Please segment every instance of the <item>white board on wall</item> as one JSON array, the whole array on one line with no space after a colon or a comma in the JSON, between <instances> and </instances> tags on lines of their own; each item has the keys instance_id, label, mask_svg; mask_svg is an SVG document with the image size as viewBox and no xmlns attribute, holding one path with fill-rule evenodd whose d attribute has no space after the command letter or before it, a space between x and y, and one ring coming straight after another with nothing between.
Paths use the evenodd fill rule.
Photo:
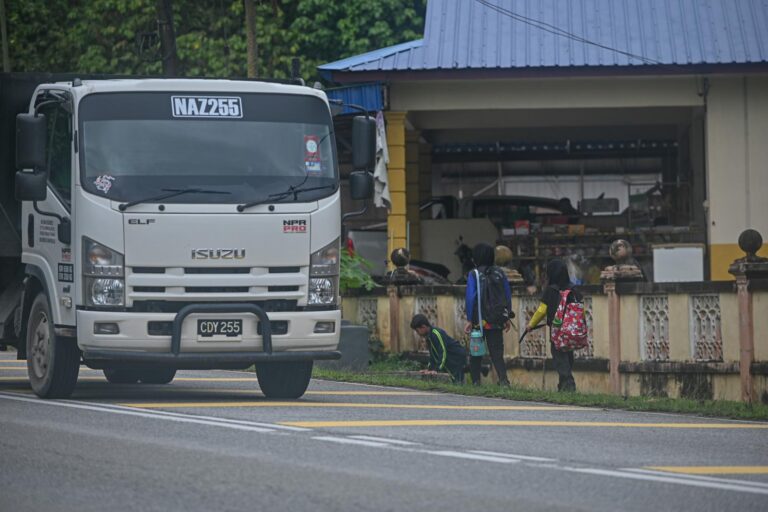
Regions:
<instances>
[{"instance_id":1,"label":"white board on wall","mask_svg":"<svg viewBox=\"0 0 768 512\"><path fill-rule=\"evenodd\" d=\"M666 244L652 246L653 254L653 272L654 282L689 282L704 281L704 246L699 244Z\"/></svg>"}]
</instances>

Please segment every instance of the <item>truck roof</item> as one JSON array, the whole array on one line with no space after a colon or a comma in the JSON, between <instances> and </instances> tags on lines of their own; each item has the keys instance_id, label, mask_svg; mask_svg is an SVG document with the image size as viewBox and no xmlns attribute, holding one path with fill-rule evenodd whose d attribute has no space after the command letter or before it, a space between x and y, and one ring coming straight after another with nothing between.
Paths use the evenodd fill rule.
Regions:
<instances>
[{"instance_id":1,"label":"truck roof","mask_svg":"<svg viewBox=\"0 0 768 512\"><path fill-rule=\"evenodd\" d=\"M202 79L166 78L144 78L140 79L123 79L83 80L81 86L74 88L71 81L55 83L71 88L75 91L79 89L84 94L103 92L166 91L211 92L244 93L262 93L310 95L326 100L326 96L323 91L305 86L252 80Z\"/></svg>"}]
</instances>

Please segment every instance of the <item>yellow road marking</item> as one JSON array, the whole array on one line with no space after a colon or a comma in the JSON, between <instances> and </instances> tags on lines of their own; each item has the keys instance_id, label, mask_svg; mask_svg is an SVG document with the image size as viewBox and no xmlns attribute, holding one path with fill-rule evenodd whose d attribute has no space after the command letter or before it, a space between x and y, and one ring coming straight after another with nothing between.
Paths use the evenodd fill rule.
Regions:
<instances>
[{"instance_id":1,"label":"yellow road marking","mask_svg":"<svg viewBox=\"0 0 768 512\"><path fill-rule=\"evenodd\" d=\"M0 366L0 370L26 371L27 371L27 368L26 363L24 366L4 367ZM97 370L85 367L81 367L79 370L80 372L87 371L92 372L96 371L101 372L101 370Z\"/></svg>"},{"instance_id":2,"label":"yellow road marking","mask_svg":"<svg viewBox=\"0 0 768 512\"><path fill-rule=\"evenodd\" d=\"M151 409L156 408L215 408L238 407L280 407L313 408L362 408L385 409L412 409L467 410L498 411L523 411L584 410L579 407L547 406L465 406L443 405L395 404L351 403L342 402L330 403L304 402L282 402L261 400L254 402L173 402L151 403L121 403L122 406Z\"/></svg>"},{"instance_id":3,"label":"yellow road marking","mask_svg":"<svg viewBox=\"0 0 768 512\"><path fill-rule=\"evenodd\" d=\"M16 377L0 377L0 381L8 382L28 383L28 379L18 376ZM97 376L89 377L83 377L78 377L78 381L84 380L87 381L102 381L106 382L106 379L103 377L95 377Z\"/></svg>"},{"instance_id":4,"label":"yellow road marking","mask_svg":"<svg viewBox=\"0 0 768 512\"><path fill-rule=\"evenodd\" d=\"M181 377L173 379L175 381L189 381L212 382L257 382L257 378L253 377L249 378L232 378L228 377L220 378L194 377Z\"/></svg>"},{"instance_id":5,"label":"yellow road marking","mask_svg":"<svg viewBox=\"0 0 768 512\"><path fill-rule=\"evenodd\" d=\"M254 382L258 380L255 378L201 378L181 377L174 379L174 382L179 381L207 381L218 382L222 381L227 382ZM105 377L97 377L79 377L78 380L97 380L106 381ZM19 381L22 377L0 377L0 381ZM227 391L223 387L221 391Z\"/></svg>"},{"instance_id":6,"label":"yellow road marking","mask_svg":"<svg viewBox=\"0 0 768 512\"><path fill-rule=\"evenodd\" d=\"M306 391L305 394L320 395L337 395L360 396L417 396L434 395L434 393L424 392L394 391Z\"/></svg>"},{"instance_id":7,"label":"yellow road marking","mask_svg":"<svg viewBox=\"0 0 768 512\"><path fill-rule=\"evenodd\" d=\"M424 392L392 391L340 391L331 390L327 391L306 391L305 394L310 395L368 396L434 396L434 393ZM190 391L225 393L245 393L256 394L260 393L259 388L245 389L217 388L196 389L191 388Z\"/></svg>"},{"instance_id":8,"label":"yellow road marking","mask_svg":"<svg viewBox=\"0 0 768 512\"><path fill-rule=\"evenodd\" d=\"M730 423L637 423L605 422L553 421L496 420L373 420L371 421L315 421L283 422L282 425L310 428L378 427L413 426L531 426L554 427L589 427L654 428L707 429L768 429L768 424Z\"/></svg>"},{"instance_id":9,"label":"yellow road marking","mask_svg":"<svg viewBox=\"0 0 768 512\"><path fill-rule=\"evenodd\" d=\"M644 468L649 469L667 472L701 475L730 474L768 474L768 466L655 466Z\"/></svg>"}]
</instances>

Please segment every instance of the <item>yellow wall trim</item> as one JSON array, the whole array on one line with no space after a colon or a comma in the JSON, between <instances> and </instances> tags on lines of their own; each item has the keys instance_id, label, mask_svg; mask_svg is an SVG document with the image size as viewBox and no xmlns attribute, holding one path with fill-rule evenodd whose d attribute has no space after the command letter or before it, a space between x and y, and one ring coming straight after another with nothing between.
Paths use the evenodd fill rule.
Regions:
<instances>
[{"instance_id":1,"label":"yellow wall trim","mask_svg":"<svg viewBox=\"0 0 768 512\"><path fill-rule=\"evenodd\" d=\"M711 280L715 281L730 280L734 280L734 276L728 273L728 267L737 259L742 258L746 255L738 246L738 244L711 244L709 250L710 258ZM763 246L757 254L763 257L768 257L768 245L763 243Z\"/></svg>"}]
</instances>

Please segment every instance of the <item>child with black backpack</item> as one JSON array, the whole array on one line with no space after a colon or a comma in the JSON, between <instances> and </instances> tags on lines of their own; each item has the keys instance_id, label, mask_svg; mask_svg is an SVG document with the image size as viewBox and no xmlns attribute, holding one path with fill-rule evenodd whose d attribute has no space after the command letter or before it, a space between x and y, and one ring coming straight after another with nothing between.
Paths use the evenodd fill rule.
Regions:
<instances>
[{"instance_id":1,"label":"child with black backpack","mask_svg":"<svg viewBox=\"0 0 768 512\"><path fill-rule=\"evenodd\" d=\"M417 314L411 319L410 327L427 340L429 347L430 358L427 372L447 371L452 377L454 383L464 384L464 369L466 362L466 351L460 343L451 337L442 329L432 326L426 316L422 314Z\"/></svg>"},{"instance_id":2,"label":"child with black backpack","mask_svg":"<svg viewBox=\"0 0 768 512\"><path fill-rule=\"evenodd\" d=\"M476 268L467 276L466 301L466 309L467 321L464 330L469 333L474 326L483 334L491 360L499 379L499 386L510 386L504 360L503 331L509 331L514 314L511 308L511 292L506 275L500 268L494 265L494 248L486 244L478 244L473 250L473 258ZM470 353L470 372L473 384L480 385L483 356Z\"/></svg>"}]
</instances>

